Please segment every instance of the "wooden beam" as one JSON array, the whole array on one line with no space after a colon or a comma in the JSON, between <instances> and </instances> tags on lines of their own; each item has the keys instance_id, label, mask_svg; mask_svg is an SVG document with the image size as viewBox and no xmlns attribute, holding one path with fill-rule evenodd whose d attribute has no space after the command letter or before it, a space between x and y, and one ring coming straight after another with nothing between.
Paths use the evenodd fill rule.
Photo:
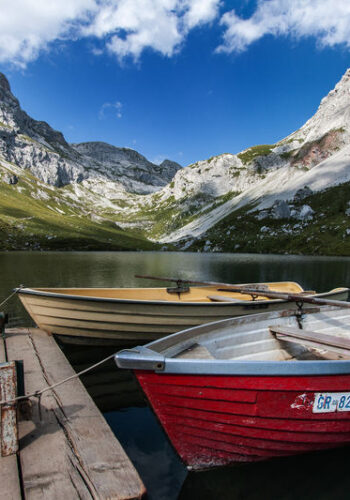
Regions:
<instances>
[{"instance_id":1,"label":"wooden beam","mask_svg":"<svg viewBox=\"0 0 350 500\"><path fill-rule=\"evenodd\" d=\"M14 454L18 451L17 415L17 410L15 402L11 404L3 404L0 408L0 428L1 450L1 456L8 456ZM14 400L17 395L17 382L16 363L13 361L0 364L0 401Z\"/></svg>"},{"instance_id":2,"label":"wooden beam","mask_svg":"<svg viewBox=\"0 0 350 500\"><path fill-rule=\"evenodd\" d=\"M318 349L332 351L350 357L350 339L345 338L338 335L328 334L313 331L282 326L271 326L270 331L280 340L303 344Z\"/></svg>"},{"instance_id":3,"label":"wooden beam","mask_svg":"<svg viewBox=\"0 0 350 500\"><path fill-rule=\"evenodd\" d=\"M5 500L21 500L21 495L19 473L17 463L17 455L11 455L9 456L0 457L0 498ZM3 338L0 335L0 364L6 361L5 351Z\"/></svg>"}]
</instances>

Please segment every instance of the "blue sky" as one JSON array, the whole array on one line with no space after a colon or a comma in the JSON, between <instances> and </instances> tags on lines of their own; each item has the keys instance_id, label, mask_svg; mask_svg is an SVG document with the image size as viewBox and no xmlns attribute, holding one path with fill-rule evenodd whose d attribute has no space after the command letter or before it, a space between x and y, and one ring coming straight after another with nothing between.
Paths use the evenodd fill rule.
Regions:
<instances>
[{"instance_id":1,"label":"blue sky","mask_svg":"<svg viewBox=\"0 0 350 500\"><path fill-rule=\"evenodd\" d=\"M97 140L135 149L152 161L158 162L168 158L185 165L223 153L236 153L252 145L274 143L300 127L316 110L321 99L334 87L350 64L350 2L346 0L266 0L254 1L184 0L30 0L0 0L0 13L0 69L9 78L13 93L18 97L23 108L34 118L45 121L63 133L70 143Z\"/></svg>"}]
</instances>

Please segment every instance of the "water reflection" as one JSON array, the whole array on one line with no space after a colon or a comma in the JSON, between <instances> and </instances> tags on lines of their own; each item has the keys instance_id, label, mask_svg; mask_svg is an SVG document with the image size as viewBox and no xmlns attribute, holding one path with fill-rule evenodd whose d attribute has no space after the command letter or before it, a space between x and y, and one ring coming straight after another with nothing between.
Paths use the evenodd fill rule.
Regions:
<instances>
[{"instance_id":1,"label":"water reflection","mask_svg":"<svg viewBox=\"0 0 350 500\"><path fill-rule=\"evenodd\" d=\"M113 359L110 359L90 372L83 374L80 378L92 398L102 413L130 407L146 406L146 401L132 372L118 369ZM113 347L77 346L58 343L77 373L108 357L115 353L116 349Z\"/></svg>"},{"instance_id":2,"label":"water reflection","mask_svg":"<svg viewBox=\"0 0 350 500\"><path fill-rule=\"evenodd\" d=\"M137 279L133 275L142 274L172 276L200 280L221 281L235 283L290 280L299 282L305 289L313 289L321 292L337 286L346 286L350 284L350 258L339 258L240 254L217 254L137 252L0 252L1 277L0 288L0 299L7 297L12 289L20 284L32 287L141 287L157 285L154 281ZM10 316L14 326L20 324L29 324L30 320L17 299L10 303Z\"/></svg>"},{"instance_id":3,"label":"water reflection","mask_svg":"<svg viewBox=\"0 0 350 500\"><path fill-rule=\"evenodd\" d=\"M111 428L117 430L117 435L120 442L135 466L143 480L146 487L148 500L176 500L187 472L165 435L156 418L149 408L130 408L117 412L111 412L104 415Z\"/></svg>"},{"instance_id":4,"label":"water reflection","mask_svg":"<svg viewBox=\"0 0 350 500\"><path fill-rule=\"evenodd\" d=\"M327 500L331 499L344 500L349 498L350 478L348 471L348 460L350 448L342 448L340 449L320 452L252 464L240 465L227 468L203 472L191 473L186 478L179 495L179 500L190 500L197 498L204 500L241 500L245 499L254 500L269 499L288 500L304 499L313 500Z\"/></svg>"}]
</instances>

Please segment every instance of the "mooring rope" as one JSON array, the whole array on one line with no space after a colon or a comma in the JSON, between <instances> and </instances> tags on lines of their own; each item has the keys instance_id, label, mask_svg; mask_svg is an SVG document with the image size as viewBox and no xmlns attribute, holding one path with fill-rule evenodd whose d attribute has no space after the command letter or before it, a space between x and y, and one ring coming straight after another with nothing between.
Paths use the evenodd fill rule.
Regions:
<instances>
[{"instance_id":1,"label":"mooring rope","mask_svg":"<svg viewBox=\"0 0 350 500\"><path fill-rule=\"evenodd\" d=\"M22 400L26 400L30 398L35 397L40 398L42 394L59 386L69 381L79 377L84 374L90 371L109 360L113 358L116 354L112 354L104 359L89 367L79 372L64 379L45 388L23 396L18 396L12 399L4 401L0 401L0 406L5 405L11 405L18 401Z\"/></svg>"},{"instance_id":2,"label":"mooring rope","mask_svg":"<svg viewBox=\"0 0 350 500\"><path fill-rule=\"evenodd\" d=\"M0 308L14 296L17 292L15 289L5 300L2 300L4 301L0 303Z\"/></svg>"}]
</instances>

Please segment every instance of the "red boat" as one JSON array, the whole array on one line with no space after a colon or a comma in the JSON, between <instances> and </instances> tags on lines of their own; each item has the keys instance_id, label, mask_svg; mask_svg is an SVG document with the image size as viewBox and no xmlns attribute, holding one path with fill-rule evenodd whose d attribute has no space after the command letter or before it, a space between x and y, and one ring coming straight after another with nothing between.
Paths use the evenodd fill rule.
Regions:
<instances>
[{"instance_id":1,"label":"red boat","mask_svg":"<svg viewBox=\"0 0 350 500\"><path fill-rule=\"evenodd\" d=\"M237 462L249 462L341 446L350 443L350 310L336 307L324 307L297 314L291 311L260 314L221 321L189 329L143 346L119 352L115 357L119 368L130 368L134 370L139 382L172 443L186 465L190 468L198 469L231 464Z\"/></svg>"}]
</instances>

